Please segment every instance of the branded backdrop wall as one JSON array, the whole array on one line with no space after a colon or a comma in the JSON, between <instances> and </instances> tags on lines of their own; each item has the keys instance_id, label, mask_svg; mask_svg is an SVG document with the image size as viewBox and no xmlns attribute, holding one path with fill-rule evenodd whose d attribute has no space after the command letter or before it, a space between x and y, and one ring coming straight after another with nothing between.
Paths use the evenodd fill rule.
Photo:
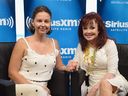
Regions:
<instances>
[{"instance_id":1,"label":"branded backdrop wall","mask_svg":"<svg viewBox=\"0 0 128 96\"><path fill-rule=\"evenodd\" d=\"M49 8L52 12L52 28L52 32L50 36L51 37L57 39L59 43L61 51L60 49L60 51L64 65L65 63L66 65L68 60L73 58L76 48L78 42L77 33L77 29L79 22L79 21L81 17L85 12L85 0L37 0L24 0L24 5L25 5L24 9L25 13L26 27L25 34L26 36L30 35L30 32L28 30L28 25L31 19L31 15L33 10L36 6L43 5L45 5L49 7Z\"/></svg>"},{"instance_id":2,"label":"branded backdrop wall","mask_svg":"<svg viewBox=\"0 0 128 96\"><path fill-rule=\"evenodd\" d=\"M68 64L67 63L68 60L73 58L75 53L76 47L78 42L77 31L79 21L82 15L86 13L85 11L86 3L87 0L1 0L0 1L0 42L12 42L16 41L16 35L18 32L22 31L18 27L17 31L18 29L20 30L17 32L16 31L16 27L14 26L19 25L19 27L24 20L25 22L25 36L31 35L30 34L30 33L27 26L31 19L31 15L34 8L39 5L45 5L49 7L52 12L53 17L52 18L52 34L49 36L56 39L60 42L59 43L61 50L60 50L64 64ZM128 13L123 11L127 11L128 7L128 1L126 0L96 0L98 1L97 4L98 4L97 9L99 11L97 11L102 17L104 21L107 28L107 31L110 37L116 39L117 43L126 44L128 44L128 37L127 39L128 33L128 17L127 19ZM22 5L19 3L21 6L16 8L22 8L24 9L22 13L25 13L25 18L22 20L17 24L15 24L15 15L16 17L15 6L18 4L14 1L22 2L24 1L23 5ZM24 34L23 32L20 33L23 33L22 36L24 36ZM90 8L92 7L91 5Z\"/></svg>"},{"instance_id":3,"label":"branded backdrop wall","mask_svg":"<svg viewBox=\"0 0 128 96\"><path fill-rule=\"evenodd\" d=\"M16 40L15 25L15 0L0 0L0 42L12 42Z\"/></svg>"},{"instance_id":4,"label":"branded backdrop wall","mask_svg":"<svg viewBox=\"0 0 128 96\"><path fill-rule=\"evenodd\" d=\"M98 14L99 12L102 17L107 28L107 33L108 31L109 36L117 40L116 41L116 42L122 44L128 44L128 11L127 13L128 7L128 0L98 0Z\"/></svg>"}]
</instances>

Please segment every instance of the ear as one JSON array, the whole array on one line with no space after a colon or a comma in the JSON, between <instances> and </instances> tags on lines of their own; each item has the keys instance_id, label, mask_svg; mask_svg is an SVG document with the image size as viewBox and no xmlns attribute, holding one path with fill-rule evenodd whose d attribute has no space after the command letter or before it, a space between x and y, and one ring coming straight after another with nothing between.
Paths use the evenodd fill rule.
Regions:
<instances>
[{"instance_id":1,"label":"ear","mask_svg":"<svg viewBox=\"0 0 128 96\"><path fill-rule=\"evenodd\" d=\"M34 26L34 21L35 20L31 19L31 25Z\"/></svg>"}]
</instances>

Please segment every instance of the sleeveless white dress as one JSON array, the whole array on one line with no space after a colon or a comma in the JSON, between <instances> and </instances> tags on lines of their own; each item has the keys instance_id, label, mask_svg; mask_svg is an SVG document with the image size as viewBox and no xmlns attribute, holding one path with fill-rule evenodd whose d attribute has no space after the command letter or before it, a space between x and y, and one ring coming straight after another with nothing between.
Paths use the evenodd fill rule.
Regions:
<instances>
[{"instance_id":1,"label":"sleeveless white dress","mask_svg":"<svg viewBox=\"0 0 128 96\"><path fill-rule=\"evenodd\" d=\"M96 51L95 62L94 61L94 66L93 66L94 68L92 72L89 77L89 81L90 85L88 88L83 84L81 88L82 89L82 93L85 94L87 92L87 88L89 91L93 86L101 80L105 74L109 72L109 73L113 73L115 76L114 78L110 79L108 79L108 82L112 84L112 85L117 87L118 89L118 93L117 91L118 96L125 96L128 91L128 81L119 73L118 66L118 52L115 44L113 40L108 39L105 45L100 49ZM81 68L86 71L87 71L87 64L85 64L84 59L84 54L82 50L81 51L81 46L79 43L78 46L75 57L74 56L74 60L78 61L79 63L80 68ZM98 94L98 92L96 96L100 96ZM86 95L81 95L84 96Z\"/></svg>"},{"instance_id":2,"label":"sleeveless white dress","mask_svg":"<svg viewBox=\"0 0 128 96\"><path fill-rule=\"evenodd\" d=\"M21 68L19 72L22 75L29 81L33 84L16 84L16 96L51 96L47 90L43 88L44 87L42 86L47 87L47 83L49 79L50 81L56 62L56 56L58 55L59 51L59 50L55 48L55 44L53 38L52 40L53 42L51 43L53 47L53 52L49 54L40 54L35 51L34 50L30 48L29 44L25 38L23 38L26 43L27 47L28 47L27 49L27 53L22 59L22 63Z\"/></svg>"}]
</instances>

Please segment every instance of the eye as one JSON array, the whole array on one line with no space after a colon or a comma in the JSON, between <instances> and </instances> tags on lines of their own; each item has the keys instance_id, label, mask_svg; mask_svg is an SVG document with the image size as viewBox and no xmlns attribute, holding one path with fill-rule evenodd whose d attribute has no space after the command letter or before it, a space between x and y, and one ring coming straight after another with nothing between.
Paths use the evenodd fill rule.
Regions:
<instances>
[{"instance_id":1,"label":"eye","mask_svg":"<svg viewBox=\"0 0 128 96\"><path fill-rule=\"evenodd\" d=\"M50 23L50 20L46 20L43 22L47 23Z\"/></svg>"},{"instance_id":2,"label":"eye","mask_svg":"<svg viewBox=\"0 0 128 96\"><path fill-rule=\"evenodd\" d=\"M90 29L95 29L95 27L94 26L90 26Z\"/></svg>"},{"instance_id":3,"label":"eye","mask_svg":"<svg viewBox=\"0 0 128 96\"><path fill-rule=\"evenodd\" d=\"M84 27L81 29L85 30L88 28Z\"/></svg>"},{"instance_id":4,"label":"eye","mask_svg":"<svg viewBox=\"0 0 128 96\"><path fill-rule=\"evenodd\" d=\"M38 22L42 22L42 20L40 19L38 20L36 21Z\"/></svg>"}]
</instances>

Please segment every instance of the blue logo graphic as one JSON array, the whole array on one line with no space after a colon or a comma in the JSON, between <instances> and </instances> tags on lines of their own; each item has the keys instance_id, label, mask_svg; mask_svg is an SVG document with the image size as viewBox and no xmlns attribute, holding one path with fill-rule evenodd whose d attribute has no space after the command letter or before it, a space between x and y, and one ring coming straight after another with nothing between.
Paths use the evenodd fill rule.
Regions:
<instances>
[{"instance_id":1,"label":"blue logo graphic","mask_svg":"<svg viewBox=\"0 0 128 96\"><path fill-rule=\"evenodd\" d=\"M122 44L128 44L128 20L127 15L128 17L128 12L124 12L128 9L128 1L126 0L101 0L103 1L99 1L98 4L98 12L102 17L104 21L105 25L107 29L108 35L112 38L116 39L116 42Z\"/></svg>"}]
</instances>

